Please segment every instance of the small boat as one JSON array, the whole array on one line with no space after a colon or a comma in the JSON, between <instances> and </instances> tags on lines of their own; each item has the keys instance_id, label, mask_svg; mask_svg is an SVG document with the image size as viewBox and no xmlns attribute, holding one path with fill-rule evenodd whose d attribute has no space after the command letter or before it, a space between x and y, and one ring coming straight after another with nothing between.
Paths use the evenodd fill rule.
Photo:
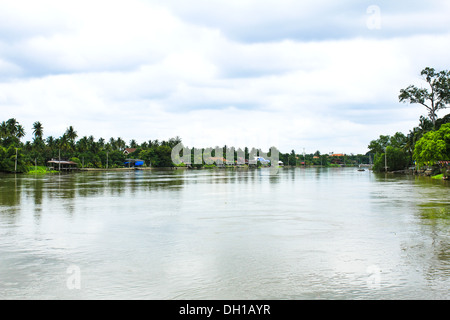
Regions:
<instances>
[{"instance_id":1,"label":"small boat","mask_svg":"<svg viewBox=\"0 0 450 320\"><path fill-rule=\"evenodd\" d=\"M361 168L356 171L364 171L366 170Z\"/></svg>"}]
</instances>

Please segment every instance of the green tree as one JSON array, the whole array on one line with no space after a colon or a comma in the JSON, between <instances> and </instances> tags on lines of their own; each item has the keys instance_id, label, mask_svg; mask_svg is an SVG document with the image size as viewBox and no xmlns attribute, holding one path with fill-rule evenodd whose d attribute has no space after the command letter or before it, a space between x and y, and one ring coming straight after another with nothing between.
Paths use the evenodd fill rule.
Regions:
<instances>
[{"instance_id":1,"label":"green tree","mask_svg":"<svg viewBox=\"0 0 450 320\"><path fill-rule=\"evenodd\" d=\"M115 141L115 150L123 151L126 147L126 143L122 138L118 137Z\"/></svg>"},{"instance_id":2,"label":"green tree","mask_svg":"<svg viewBox=\"0 0 450 320\"><path fill-rule=\"evenodd\" d=\"M134 139L133 138L130 142L130 148L137 148L139 146L136 140Z\"/></svg>"},{"instance_id":3,"label":"green tree","mask_svg":"<svg viewBox=\"0 0 450 320\"><path fill-rule=\"evenodd\" d=\"M378 153L383 153L388 145L390 144L390 139L392 138L388 135L380 135L379 139L375 140L372 140L368 146L369 152L377 154Z\"/></svg>"},{"instance_id":4,"label":"green tree","mask_svg":"<svg viewBox=\"0 0 450 320\"><path fill-rule=\"evenodd\" d=\"M0 141L2 141L8 137L8 129L7 125L5 121L2 121L0 124Z\"/></svg>"},{"instance_id":5,"label":"green tree","mask_svg":"<svg viewBox=\"0 0 450 320\"><path fill-rule=\"evenodd\" d=\"M439 129L443 124L450 123L450 114L447 114L447 115L441 118L436 120L436 129Z\"/></svg>"},{"instance_id":6,"label":"green tree","mask_svg":"<svg viewBox=\"0 0 450 320\"><path fill-rule=\"evenodd\" d=\"M36 141L37 140L42 140L43 136L43 128L42 124L38 121L37 121L33 123L33 133Z\"/></svg>"},{"instance_id":7,"label":"green tree","mask_svg":"<svg viewBox=\"0 0 450 320\"><path fill-rule=\"evenodd\" d=\"M26 133L22 125L18 124L17 127L16 137L20 140L20 139L24 137Z\"/></svg>"},{"instance_id":8,"label":"green tree","mask_svg":"<svg viewBox=\"0 0 450 320\"><path fill-rule=\"evenodd\" d=\"M0 171L13 173L14 172L22 173L28 171L22 150L11 145L8 148L0 147Z\"/></svg>"},{"instance_id":9,"label":"green tree","mask_svg":"<svg viewBox=\"0 0 450 320\"><path fill-rule=\"evenodd\" d=\"M59 149L60 150L64 151L68 151L70 148L70 143L68 138L66 134L64 134L59 138L57 140L57 145Z\"/></svg>"},{"instance_id":10,"label":"green tree","mask_svg":"<svg viewBox=\"0 0 450 320\"><path fill-rule=\"evenodd\" d=\"M153 158L151 164L151 165L155 167L172 167L175 165L172 163L171 154L172 150L169 146L165 145L161 145L155 148L154 147L152 154L150 155L154 157Z\"/></svg>"},{"instance_id":11,"label":"green tree","mask_svg":"<svg viewBox=\"0 0 450 320\"><path fill-rule=\"evenodd\" d=\"M289 155L287 161L288 159L288 165L291 166L296 166L297 164L297 157L295 151L296 150L291 150L291 153Z\"/></svg>"},{"instance_id":12,"label":"green tree","mask_svg":"<svg viewBox=\"0 0 450 320\"><path fill-rule=\"evenodd\" d=\"M428 114L433 124L433 128L436 125L437 111L446 108L446 104L450 103L450 72L445 70L438 72L433 68L428 67L422 70L421 74L430 87L429 89L423 88L419 88L413 85L411 85L404 89L400 89L399 102L408 102L411 104L419 104L423 106L428 110Z\"/></svg>"},{"instance_id":13,"label":"green tree","mask_svg":"<svg viewBox=\"0 0 450 320\"><path fill-rule=\"evenodd\" d=\"M5 122L4 120L0 125L0 141L3 146L8 147L13 145L17 147L21 144L20 139L25 136L25 131L23 127L15 118L11 118Z\"/></svg>"},{"instance_id":14,"label":"green tree","mask_svg":"<svg viewBox=\"0 0 450 320\"><path fill-rule=\"evenodd\" d=\"M98 147L100 150L103 150L105 146L105 139L101 138L97 141Z\"/></svg>"},{"instance_id":15,"label":"green tree","mask_svg":"<svg viewBox=\"0 0 450 320\"><path fill-rule=\"evenodd\" d=\"M389 143L392 147L400 149L404 149L406 145L407 141L407 137L402 133L401 132L397 132L390 138Z\"/></svg>"},{"instance_id":16,"label":"green tree","mask_svg":"<svg viewBox=\"0 0 450 320\"><path fill-rule=\"evenodd\" d=\"M402 170L406 168L409 164L409 158L406 154L402 149L391 146L387 146L385 153L382 153L376 156L373 167L373 170L378 172L385 171L385 167L387 166L389 171L393 171Z\"/></svg>"},{"instance_id":17,"label":"green tree","mask_svg":"<svg viewBox=\"0 0 450 320\"><path fill-rule=\"evenodd\" d=\"M89 144L88 137L86 136L84 136L78 140L76 144L77 151L80 152L87 152L89 149Z\"/></svg>"},{"instance_id":18,"label":"green tree","mask_svg":"<svg viewBox=\"0 0 450 320\"><path fill-rule=\"evenodd\" d=\"M15 118L10 118L12 119L8 119L6 122L7 135L12 136L16 136L17 132L17 128L18 124L19 124Z\"/></svg>"},{"instance_id":19,"label":"green tree","mask_svg":"<svg viewBox=\"0 0 450 320\"><path fill-rule=\"evenodd\" d=\"M75 139L78 137L77 133L74 129L73 126L69 126L66 131L66 133L65 133L67 137L70 142L74 143Z\"/></svg>"},{"instance_id":20,"label":"green tree","mask_svg":"<svg viewBox=\"0 0 450 320\"><path fill-rule=\"evenodd\" d=\"M420 166L424 164L433 164L441 160L450 160L450 122L441 126L439 130L427 132L415 145L413 157L417 162Z\"/></svg>"}]
</instances>

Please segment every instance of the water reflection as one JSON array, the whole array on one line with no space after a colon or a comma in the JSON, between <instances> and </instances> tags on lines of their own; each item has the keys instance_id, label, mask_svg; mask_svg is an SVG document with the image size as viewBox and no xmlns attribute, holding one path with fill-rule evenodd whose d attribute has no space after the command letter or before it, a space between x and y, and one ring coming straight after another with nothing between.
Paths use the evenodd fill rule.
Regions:
<instances>
[{"instance_id":1,"label":"water reflection","mask_svg":"<svg viewBox=\"0 0 450 320\"><path fill-rule=\"evenodd\" d=\"M21 193L20 191L23 180L17 177L17 175L13 175L1 174L0 181L0 205L14 208L16 206L20 203L20 199Z\"/></svg>"},{"instance_id":2,"label":"water reflection","mask_svg":"<svg viewBox=\"0 0 450 320\"><path fill-rule=\"evenodd\" d=\"M13 298L21 297L116 298L258 299L349 298L448 298L450 251L448 214L450 207L449 189L443 182L406 176L378 175L349 168L282 168L276 176L265 170L190 170L99 172L38 176L2 175L0 182L0 297ZM83 290L75 292L65 288L66 268L72 264L79 265L83 273ZM382 271L380 284L374 288L367 285L367 269L377 265Z\"/></svg>"}]
</instances>

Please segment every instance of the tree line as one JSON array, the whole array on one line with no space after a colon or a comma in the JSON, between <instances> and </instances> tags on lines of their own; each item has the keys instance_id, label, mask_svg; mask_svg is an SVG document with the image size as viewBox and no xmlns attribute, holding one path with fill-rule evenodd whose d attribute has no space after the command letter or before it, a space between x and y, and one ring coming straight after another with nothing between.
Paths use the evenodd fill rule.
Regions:
<instances>
[{"instance_id":1,"label":"tree line","mask_svg":"<svg viewBox=\"0 0 450 320\"><path fill-rule=\"evenodd\" d=\"M445 70L443 71L437 71L433 68L427 67L420 72L424 80L427 84L425 88L412 85L400 90L399 101L412 104L418 104L426 108L428 115L427 117L421 116L418 125L410 130L406 135L400 132L396 132L393 136L385 135L381 135L377 140L372 140L368 146L370 152L375 154L374 171L393 171L402 170L408 167L413 166L420 169L424 166L434 166L435 171L442 169L442 161L450 161L450 114L438 119L437 111L445 109L450 102L450 72Z\"/></svg>"},{"instance_id":2,"label":"tree line","mask_svg":"<svg viewBox=\"0 0 450 320\"><path fill-rule=\"evenodd\" d=\"M77 163L79 167L94 168L116 168L123 167L127 157L135 158L142 155L149 164L158 167L172 166L170 159L172 146L173 147L182 141L179 137L171 138L167 140L150 140L139 145L134 139L127 143L120 137L107 140L103 138L96 139L92 136L84 136L78 139L77 131L70 125L60 137L49 136L44 139L44 128L42 123L38 121L34 122L32 129L33 137L32 141L21 142L21 140L25 135L24 127L14 118L0 122L0 171L7 172L27 172L30 166L46 166L48 161L52 159L70 160ZM124 153L125 148L136 148L136 152L130 155Z\"/></svg>"},{"instance_id":3,"label":"tree line","mask_svg":"<svg viewBox=\"0 0 450 320\"><path fill-rule=\"evenodd\" d=\"M33 141L21 142L25 134L25 129L14 117L0 123L0 171L7 172L27 172L29 168L36 166L47 166L47 162L52 159L70 160L77 163L78 167L89 168L117 168L124 167L127 158L144 160L146 166L159 167L175 167L171 156L172 148L183 142L179 136L165 140L150 140L138 143L134 138L127 143L120 137L107 140L103 138L95 139L92 135L80 137L72 125L59 137L49 136L44 139L44 125L39 121L34 122L32 127ZM295 166L305 166L318 165L325 166L356 165L362 163L368 163L370 160L368 155L350 155L331 157L318 151L312 154L303 154L297 153L293 150L289 153L280 153L277 148L280 160L284 165ZM205 163L205 159L194 159L195 155L203 154L206 149L212 157L226 158L230 151L230 147L226 146L219 148L191 148L192 167L210 167L215 165ZM230 160L237 162L238 154L243 154L248 161L250 154L261 154L263 150L245 147L243 150L239 149L239 153L233 149L234 159ZM125 154L124 149L135 149L130 154ZM215 153L217 149L223 150L222 154ZM268 157L272 156L269 149Z\"/></svg>"}]
</instances>

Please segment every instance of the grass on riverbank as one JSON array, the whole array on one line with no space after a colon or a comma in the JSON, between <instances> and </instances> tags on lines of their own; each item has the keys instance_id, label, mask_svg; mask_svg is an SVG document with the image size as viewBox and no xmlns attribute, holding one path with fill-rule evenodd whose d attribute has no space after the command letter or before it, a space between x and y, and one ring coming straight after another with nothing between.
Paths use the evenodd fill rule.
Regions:
<instances>
[{"instance_id":1,"label":"grass on riverbank","mask_svg":"<svg viewBox=\"0 0 450 320\"><path fill-rule=\"evenodd\" d=\"M52 170L48 170L47 167L43 166L29 166L28 169L29 169L27 173L30 174L43 174L52 173L56 173L59 171Z\"/></svg>"}]
</instances>

